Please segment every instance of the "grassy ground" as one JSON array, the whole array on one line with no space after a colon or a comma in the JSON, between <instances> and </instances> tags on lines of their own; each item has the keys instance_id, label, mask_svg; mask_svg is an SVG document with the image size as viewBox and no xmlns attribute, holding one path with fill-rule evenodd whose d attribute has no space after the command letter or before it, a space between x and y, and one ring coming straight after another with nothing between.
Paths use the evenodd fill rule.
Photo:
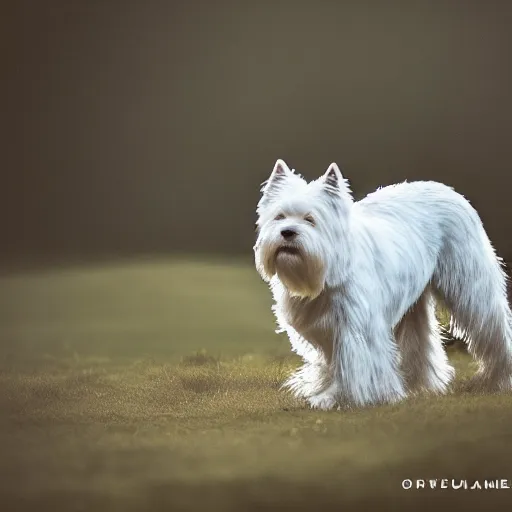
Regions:
<instances>
[{"instance_id":1,"label":"grassy ground","mask_svg":"<svg viewBox=\"0 0 512 512\"><path fill-rule=\"evenodd\" d=\"M407 478L490 479L512 479L512 397L467 395L457 390L473 369L466 355L454 349L449 353L459 373L453 393L444 397L416 397L402 404L344 412L313 412L277 388L298 360L291 356L286 338L275 334L268 293L251 266L190 263L146 262L94 268L75 268L0 277L0 510L176 511L197 509L245 511L293 507L297 510L405 509L430 510L434 507L463 506L468 510L510 504L512 490L403 490L400 483Z\"/></svg>"}]
</instances>

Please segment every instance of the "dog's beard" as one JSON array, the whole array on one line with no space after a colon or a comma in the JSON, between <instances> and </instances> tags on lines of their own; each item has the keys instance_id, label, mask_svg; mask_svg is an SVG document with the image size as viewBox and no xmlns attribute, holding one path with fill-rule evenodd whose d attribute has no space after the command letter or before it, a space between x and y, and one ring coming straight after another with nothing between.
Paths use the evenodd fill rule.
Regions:
<instances>
[{"instance_id":1,"label":"dog's beard","mask_svg":"<svg viewBox=\"0 0 512 512\"><path fill-rule=\"evenodd\" d=\"M322 291L324 287L325 277L325 271L322 259L319 257L308 253L302 248L296 246L286 245L278 247L265 258L263 266L265 274L270 277L276 274L283 285L287 288L291 295L306 298L316 298Z\"/></svg>"}]
</instances>

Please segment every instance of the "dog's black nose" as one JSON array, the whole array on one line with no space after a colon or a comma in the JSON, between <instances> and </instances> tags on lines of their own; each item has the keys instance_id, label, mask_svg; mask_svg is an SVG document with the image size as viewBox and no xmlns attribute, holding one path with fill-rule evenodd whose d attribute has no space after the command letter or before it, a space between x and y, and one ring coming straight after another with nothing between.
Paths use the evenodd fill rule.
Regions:
<instances>
[{"instance_id":1,"label":"dog's black nose","mask_svg":"<svg viewBox=\"0 0 512 512\"><path fill-rule=\"evenodd\" d=\"M290 240L294 238L297 234L296 232L290 229L285 229L281 231L281 233L282 237L286 240Z\"/></svg>"}]
</instances>

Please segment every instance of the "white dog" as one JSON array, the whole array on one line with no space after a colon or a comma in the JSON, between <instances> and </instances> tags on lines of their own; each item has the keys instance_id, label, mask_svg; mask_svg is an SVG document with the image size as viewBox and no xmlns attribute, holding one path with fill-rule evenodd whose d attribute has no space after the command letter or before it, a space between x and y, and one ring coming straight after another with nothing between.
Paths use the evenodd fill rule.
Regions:
<instances>
[{"instance_id":1,"label":"white dog","mask_svg":"<svg viewBox=\"0 0 512 512\"><path fill-rule=\"evenodd\" d=\"M349 186L334 163L320 179L308 183L279 159L268 181L264 183L257 210L259 234L254 248L256 266L263 279L269 283L275 300L274 311L280 328L287 332L294 350L306 363L284 384L298 396L305 398L313 408L330 409L336 405L359 406L400 401L409 393L424 389L439 393L445 392L454 375L444 350L435 311L435 297L442 297L452 314L451 330L468 342L469 351L481 366L472 381L472 389L487 391L509 390L512 386L512 315L506 298L506 277L477 213L464 197L445 185L434 182L408 182L382 188L358 202L353 201Z\"/></svg>"}]
</instances>

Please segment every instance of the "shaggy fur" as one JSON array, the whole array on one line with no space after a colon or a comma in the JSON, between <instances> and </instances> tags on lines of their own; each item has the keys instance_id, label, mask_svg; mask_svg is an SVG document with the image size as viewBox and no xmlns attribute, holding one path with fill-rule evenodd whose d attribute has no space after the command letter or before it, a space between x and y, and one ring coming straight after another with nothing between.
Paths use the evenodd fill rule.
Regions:
<instances>
[{"instance_id":1,"label":"shaggy fur","mask_svg":"<svg viewBox=\"0 0 512 512\"><path fill-rule=\"evenodd\" d=\"M452 314L452 332L468 342L469 351L480 366L472 382L472 389L490 391L509 390L512 385L512 315L506 298L506 277L477 213L464 197L445 185L434 182L407 182L383 188L354 203L348 184L334 163L321 178L308 183L279 159L268 181L264 183L257 210L259 234L254 248L256 267L263 279L269 283L275 300L274 311L280 328L288 334L293 350L304 358L304 365L284 384L298 396L306 399L313 408L329 409L337 405L359 406L396 402L417 391L445 392L455 373L445 354L435 311L435 297L442 297Z\"/></svg>"}]
</instances>

